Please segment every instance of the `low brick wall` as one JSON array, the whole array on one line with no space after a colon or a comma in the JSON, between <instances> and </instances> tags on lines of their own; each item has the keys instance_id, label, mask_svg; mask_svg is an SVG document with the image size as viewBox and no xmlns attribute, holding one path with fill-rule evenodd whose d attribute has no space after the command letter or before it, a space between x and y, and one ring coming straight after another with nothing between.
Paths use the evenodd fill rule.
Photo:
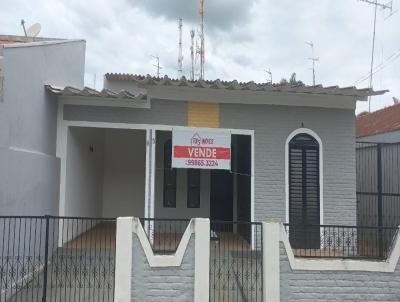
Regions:
<instances>
[{"instance_id":1,"label":"low brick wall","mask_svg":"<svg viewBox=\"0 0 400 302\"><path fill-rule=\"evenodd\" d=\"M133 233L132 266L132 301L151 302L165 301L184 302L189 302L194 300L194 276L195 272L194 235L193 233L190 239L182 261L182 265L178 267L150 267L147 259L137 235Z\"/></svg>"},{"instance_id":2,"label":"low brick wall","mask_svg":"<svg viewBox=\"0 0 400 302\"><path fill-rule=\"evenodd\" d=\"M298 301L311 302L373 302L400 301L400 265L398 262L395 272L390 273L378 272L356 271L318 271L292 270L288 258L285 248L282 242L280 244L280 282L281 302Z\"/></svg>"}]
</instances>

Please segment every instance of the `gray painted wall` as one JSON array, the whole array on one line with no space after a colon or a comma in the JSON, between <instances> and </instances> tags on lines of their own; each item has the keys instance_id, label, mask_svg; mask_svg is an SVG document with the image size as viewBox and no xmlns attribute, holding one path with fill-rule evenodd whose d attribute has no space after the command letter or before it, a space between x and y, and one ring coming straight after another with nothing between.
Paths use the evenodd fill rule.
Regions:
<instances>
[{"instance_id":1,"label":"gray painted wall","mask_svg":"<svg viewBox=\"0 0 400 302\"><path fill-rule=\"evenodd\" d=\"M293 271L290 266L283 243L281 243L280 251L281 289L281 302L288 302L296 301L319 302L379 302L400 301L400 264L398 264L394 273L365 272L323 271Z\"/></svg>"},{"instance_id":2,"label":"gray painted wall","mask_svg":"<svg viewBox=\"0 0 400 302\"><path fill-rule=\"evenodd\" d=\"M192 234L183 258L181 266L177 267L153 268L150 267L139 240L136 234L133 234L132 285L132 301L151 302L162 302L166 301L183 302L189 302L194 300L194 235Z\"/></svg>"},{"instance_id":3,"label":"gray painted wall","mask_svg":"<svg viewBox=\"0 0 400 302\"><path fill-rule=\"evenodd\" d=\"M2 74L4 78L4 90L3 101L0 105L0 214L58 214L59 169L60 164L55 155L56 150L57 108L57 100L45 91L44 84L49 83L61 86L68 85L83 86L85 41L65 41L57 42L34 43L17 47L12 45L5 46L2 50Z\"/></svg>"},{"instance_id":4,"label":"gray painted wall","mask_svg":"<svg viewBox=\"0 0 400 302\"><path fill-rule=\"evenodd\" d=\"M144 217L145 185L146 147L146 132L141 130L105 129L105 138L103 190L103 217L120 217L125 216Z\"/></svg>"},{"instance_id":5,"label":"gray painted wall","mask_svg":"<svg viewBox=\"0 0 400 302\"><path fill-rule=\"evenodd\" d=\"M278 218L284 221L285 213L285 142L290 133L296 129L303 127L311 129L319 135L323 144L324 171L323 175L324 193L324 224L354 224L356 220L355 188L356 184L355 167L355 122L353 110L329 109L302 107L247 105L222 104L220 109L221 119L221 127L228 128L253 129L255 133L254 141L255 147L255 219L260 221L271 218Z\"/></svg>"},{"instance_id":6,"label":"gray painted wall","mask_svg":"<svg viewBox=\"0 0 400 302\"><path fill-rule=\"evenodd\" d=\"M356 198L355 189L356 185L355 164L355 120L353 110L263 105L221 104L220 111L221 128L253 129L255 133L255 220L259 221L271 218L285 219L285 143L289 134L296 129L302 127L310 128L320 136L323 142L324 172L324 223L349 224L356 224ZM186 102L151 100L152 109L137 109L101 107L77 106L66 105L64 111L64 119L73 120L136 123L174 125L187 126Z\"/></svg>"}]
</instances>

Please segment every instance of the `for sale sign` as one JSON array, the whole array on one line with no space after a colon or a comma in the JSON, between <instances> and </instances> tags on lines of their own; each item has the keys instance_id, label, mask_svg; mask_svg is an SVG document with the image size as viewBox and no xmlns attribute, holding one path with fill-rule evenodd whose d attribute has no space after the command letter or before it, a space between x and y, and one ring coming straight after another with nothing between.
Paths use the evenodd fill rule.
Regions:
<instances>
[{"instance_id":1,"label":"for sale sign","mask_svg":"<svg viewBox=\"0 0 400 302\"><path fill-rule=\"evenodd\" d=\"M174 129L172 137L172 167L177 168L215 169L231 170L231 134L229 131L219 130L204 130L187 128L189 129Z\"/></svg>"}]
</instances>

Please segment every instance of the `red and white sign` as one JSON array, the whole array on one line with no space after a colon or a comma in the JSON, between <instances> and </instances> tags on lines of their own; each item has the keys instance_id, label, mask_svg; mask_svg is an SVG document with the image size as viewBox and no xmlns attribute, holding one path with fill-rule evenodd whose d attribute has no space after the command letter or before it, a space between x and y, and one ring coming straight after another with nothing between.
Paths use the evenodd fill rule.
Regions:
<instances>
[{"instance_id":1,"label":"red and white sign","mask_svg":"<svg viewBox=\"0 0 400 302\"><path fill-rule=\"evenodd\" d=\"M231 133L228 131L218 130L184 129L174 129L172 136L172 168L217 169L230 170L231 166Z\"/></svg>"}]
</instances>

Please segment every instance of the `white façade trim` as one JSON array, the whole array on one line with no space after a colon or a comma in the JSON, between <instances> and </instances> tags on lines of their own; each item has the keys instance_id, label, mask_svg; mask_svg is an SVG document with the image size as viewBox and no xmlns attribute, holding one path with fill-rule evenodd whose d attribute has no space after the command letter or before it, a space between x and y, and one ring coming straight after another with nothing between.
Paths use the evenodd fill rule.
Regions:
<instances>
[{"instance_id":1,"label":"white fa\u00e7ade trim","mask_svg":"<svg viewBox=\"0 0 400 302\"><path fill-rule=\"evenodd\" d=\"M285 230L283 224L279 223L280 227L280 241L283 242L290 265L292 270L321 271L358 271L381 272L394 272L398 263L400 256L400 226L395 239L391 253L386 261L371 261L363 260L341 259L304 259L296 258L293 253L289 240L288 235Z\"/></svg>"},{"instance_id":2,"label":"white fa\u00e7ade trim","mask_svg":"<svg viewBox=\"0 0 400 302\"><path fill-rule=\"evenodd\" d=\"M324 163L323 158L324 153L322 140L318 134L312 130L307 128L299 128L290 133L286 140L285 145L285 222L289 224L289 144L292 138L301 133L308 134L317 140L319 147L319 165L320 169L319 173L320 189L320 224L323 224L324 218L324 214L323 216L324 210L323 187L324 181L323 183L324 177L323 179L324 174L323 163Z\"/></svg>"}]
</instances>

